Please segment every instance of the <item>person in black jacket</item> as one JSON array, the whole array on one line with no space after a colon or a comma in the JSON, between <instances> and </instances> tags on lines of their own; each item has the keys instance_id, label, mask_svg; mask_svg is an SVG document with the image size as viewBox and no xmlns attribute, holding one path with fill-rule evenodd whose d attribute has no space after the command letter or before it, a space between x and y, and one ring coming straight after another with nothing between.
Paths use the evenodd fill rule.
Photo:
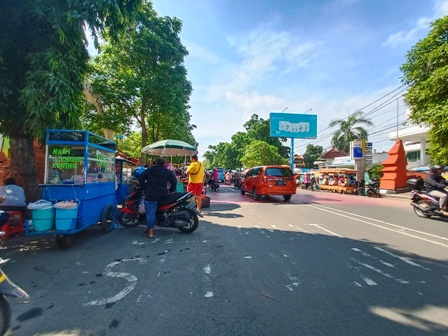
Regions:
<instances>
[{"instance_id":1,"label":"person in black jacket","mask_svg":"<svg viewBox=\"0 0 448 336\"><path fill-rule=\"evenodd\" d=\"M439 198L439 205L441 210L440 211L443 215L448 216L447 206L448 194L445 188L447 187L446 180L441 176L443 169L443 167L439 165L432 166L430 172L432 173L427 176L425 181L426 189L429 195Z\"/></svg>"},{"instance_id":2,"label":"person in black jacket","mask_svg":"<svg viewBox=\"0 0 448 336\"><path fill-rule=\"evenodd\" d=\"M164 166L165 162L164 158L160 157L156 160L156 165L148 168L139 176L139 183L141 187L145 192L145 201L144 199L147 225L147 236L150 238L154 237L153 229L156 223L156 213L158 201L169 193L172 193L176 190L177 180L174 174ZM170 184L169 192L167 186L168 181Z\"/></svg>"}]
</instances>

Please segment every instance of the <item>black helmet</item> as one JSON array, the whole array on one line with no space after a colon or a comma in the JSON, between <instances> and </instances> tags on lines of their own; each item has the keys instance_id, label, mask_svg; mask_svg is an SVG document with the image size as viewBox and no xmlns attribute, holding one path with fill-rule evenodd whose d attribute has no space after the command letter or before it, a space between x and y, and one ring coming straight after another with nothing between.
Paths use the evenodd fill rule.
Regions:
<instances>
[{"instance_id":1,"label":"black helmet","mask_svg":"<svg viewBox=\"0 0 448 336\"><path fill-rule=\"evenodd\" d=\"M430 170L433 173L438 173L439 170L443 171L443 166L441 165L433 165Z\"/></svg>"}]
</instances>

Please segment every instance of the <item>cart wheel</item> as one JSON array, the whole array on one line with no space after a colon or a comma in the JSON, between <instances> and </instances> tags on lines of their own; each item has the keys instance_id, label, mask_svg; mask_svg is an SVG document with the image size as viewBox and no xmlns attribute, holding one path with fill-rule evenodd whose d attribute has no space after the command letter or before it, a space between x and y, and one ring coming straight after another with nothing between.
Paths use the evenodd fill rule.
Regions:
<instances>
[{"instance_id":1,"label":"cart wheel","mask_svg":"<svg viewBox=\"0 0 448 336\"><path fill-rule=\"evenodd\" d=\"M117 216L116 209L112 204L109 204L102 210L100 222L103 231L106 233L111 232L114 228Z\"/></svg>"},{"instance_id":2,"label":"cart wheel","mask_svg":"<svg viewBox=\"0 0 448 336\"><path fill-rule=\"evenodd\" d=\"M60 247L62 249L66 249L70 247L72 244L72 239L70 236L64 235L57 235L56 238L56 242L59 248Z\"/></svg>"}]
</instances>

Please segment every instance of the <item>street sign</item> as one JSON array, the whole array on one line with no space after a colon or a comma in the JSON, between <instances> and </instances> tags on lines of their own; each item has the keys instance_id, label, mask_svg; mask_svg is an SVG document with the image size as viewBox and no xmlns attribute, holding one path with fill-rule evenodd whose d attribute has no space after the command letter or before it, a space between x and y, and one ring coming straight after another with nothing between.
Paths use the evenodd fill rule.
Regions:
<instances>
[{"instance_id":1,"label":"street sign","mask_svg":"<svg viewBox=\"0 0 448 336\"><path fill-rule=\"evenodd\" d=\"M355 140L350 142L350 155L352 160L362 160L364 157L364 147L365 141L361 140Z\"/></svg>"},{"instance_id":2,"label":"street sign","mask_svg":"<svg viewBox=\"0 0 448 336\"><path fill-rule=\"evenodd\" d=\"M272 112L270 115L270 136L275 137L297 138L306 139L313 139L317 138L317 115L301 114L282 113L278 113Z\"/></svg>"}]
</instances>

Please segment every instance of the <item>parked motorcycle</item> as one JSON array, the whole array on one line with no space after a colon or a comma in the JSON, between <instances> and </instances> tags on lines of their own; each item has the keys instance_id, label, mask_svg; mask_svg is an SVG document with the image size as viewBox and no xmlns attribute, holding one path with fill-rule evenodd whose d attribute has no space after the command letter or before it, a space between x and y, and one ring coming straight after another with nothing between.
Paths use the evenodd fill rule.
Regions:
<instances>
[{"instance_id":1,"label":"parked motorcycle","mask_svg":"<svg viewBox=\"0 0 448 336\"><path fill-rule=\"evenodd\" d=\"M12 313L10 304L6 297L7 296L25 300L29 298L29 295L22 289L10 280L2 270L0 270L0 336L5 335L10 325ZM0 265L6 263L9 259L0 259ZM4 234L4 232L0 232L0 235Z\"/></svg>"},{"instance_id":2,"label":"parked motorcycle","mask_svg":"<svg viewBox=\"0 0 448 336\"><path fill-rule=\"evenodd\" d=\"M201 216L196 208L196 204L194 201L194 194L189 192L177 193L170 194L159 200L156 215L157 221L156 226L163 227L169 227L176 228L185 233L191 233L197 229L199 222L198 215ZM138 209L139 205L144 193L142 189L137 185L125 201L124 205L120 210L118 217L118 220L120 224L126 227L135 227L141 224L146 224L146 215L139 212Z\"/></svg>"},{"instance_id":3,"label":"parked motorcycle","mask_svg":"<svg viewBox=\"0 0 448 336\"><path fill-rule=\"evenodd\" d=\"M439 199L433 196L428 195L424 189L424 181L421 179L409 179L407 182L407 186L412 189L411 192L411 203L417 216L425 218L428 218L434 215L445 217L440 211L439 203Z\"/></svg>"},{"instance_id":4,"label":"parked motorcycle","mask_svg":"<svg viewBox=\"0 0 448 336\"><path fill-rule=\"evenodd\" d=\"M379 179L377 178L373 178L371 182L367 184L366 185L365 190L365 194L369 197L381 197L380 190L380 186Z\"/></svg>"}]
</instances>

